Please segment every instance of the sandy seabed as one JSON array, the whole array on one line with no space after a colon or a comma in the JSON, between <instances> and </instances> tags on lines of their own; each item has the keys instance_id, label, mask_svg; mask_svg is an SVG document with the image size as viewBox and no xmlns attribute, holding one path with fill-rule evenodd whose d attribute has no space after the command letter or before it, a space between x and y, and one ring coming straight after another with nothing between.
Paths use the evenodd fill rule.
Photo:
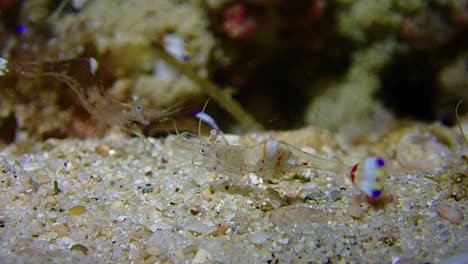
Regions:
<instances>
[{"instance_id":1,"label":"sandy seabed","mask_svg":"<svg viewBox=\"0 0 468 264\"><path fill-rule=\"evenodd\" d=\"M174 146L170 138L145 140L140 138L118 139L108 137L101 140L50 140L35 144L26 151L19 151L20 145L11 145L1 150L0 263L393 263L460 263L468 259L468 223L465 217L468 204L465 196L458 200L453 198L440 182L430 177L441 177L440 171L424 172L391 172L387 180L384 198L377 203L368 203L353 186L334 183L335 174L328 172L312 172L274 184L266 183L254 175L232 178L192 164L194 156ZM461 177L466 177L467 162L455 150L451 157L454 168L444 170L442 174L460 173Z\"/></svg>"}]
</instances>

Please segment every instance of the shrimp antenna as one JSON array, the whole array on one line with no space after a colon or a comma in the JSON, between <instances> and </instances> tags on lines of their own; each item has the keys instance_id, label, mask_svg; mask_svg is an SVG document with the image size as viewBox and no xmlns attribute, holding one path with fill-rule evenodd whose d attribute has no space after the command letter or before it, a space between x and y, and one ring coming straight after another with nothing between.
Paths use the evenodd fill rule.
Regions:
<instances>
[{"instance_id":1,"label":"shrimp antenna","mask_svg":"<svg viewBox=\"0 0 468 264\"><path fill-rule=\"evenodd\" d=\"M208 99L206 100L201 113L203 113L204 115L205 111L205 110L210 100L210 98L206 98ZM201 126L202 118L199 118L198 131L199 137L201 137Z\"/></svg>"},{"instance_id":2,"label":"shrimp antenna","mask_svg":"<svg viewBox=\"0 0 468 264\"><path fill-rule=\"evenodd\" d=\"M57 7L49 17L47 20L50 22L51 22L55 21L62 12L70 0L62 0L58 7Z\"/></svg>"},{"instance_id":3,"label":"shrimp antenna","mask_svg":"<svg viewBox=\"0 0 468 264\"><path fill-rule=\"evenodd\" d=\"M207 123L212 129L210 135L210 139L214 141L217 141L218 136L219 137L223 140L225 144L229 144L224 134L217 124L214 118L212 117L208 114L204 112L206 107L209 100L207 100L204 106L202 111L195 114L194 116L199 119L199 137L201 137L201 122Z\"/></svg>"},{"instance_id":4,"label":"shrimp antenna","mask_svg":"<svg viewBox=\"0 0 468 264\"><path fill-rule=\"evenodd\" d=\"M171 117L172 118L170 118L173 125L175 131L178 136L180 134L177 127L175 120Z\"/></svg>"}]
</instances>

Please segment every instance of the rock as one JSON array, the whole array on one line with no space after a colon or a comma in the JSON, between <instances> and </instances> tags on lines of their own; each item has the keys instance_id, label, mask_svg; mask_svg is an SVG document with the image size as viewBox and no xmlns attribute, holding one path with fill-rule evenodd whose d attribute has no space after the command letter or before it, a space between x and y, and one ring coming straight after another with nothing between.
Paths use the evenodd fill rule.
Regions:
<instances>
[{"instance_id":1,"label":"rock","mask_svg":"<svg viewBox=\"0 0 468 264\"><path fill-rule=\"evenodd\" d=\"M88 248L85 246L81 244L74 244L74 245L70 247L71 252L72 251L76 251L80 252L84 255L87 255L88 253Z\"/></svg>"},{"instance_id":2,"label":"rock","mask_svg":"<svg viewBox=\"0 0 468 264\"><path fill-rule=\"evenodd\" d=\"M441 217L449 221L454 224L460 224L463 219L463 214L461 210L452 206L444 204L436 204L434 206Z\"/></svg>"},{"instance_id":3,"label":"rock","mask_svg":"<svg viewBox=\"0 0 468 264\"><path fill-rule=\"evenodd\" d=\"M203 249L199 249L196 254L192 262L192 264L206 263L210 260L212 256L211 255L207 250Z\"/></svg>"},{"instance_id":4,"label":"rock","mask_svg":"<svg viewBox=\"0 0 468 264\"><path fill-rule=\"evenodd\" d=\"M330 199L334 202L335 202L341 199L341 192L338 190L332 190L329 194Z\"/></svg>"},{"instance_id":5,"label":"rock","mask_svg":"<svg viewBox=\"0 0 468 264\"><path fill-rule=\"evenodd\" d=\"M281 225L285 225L293 223L307 222L311 222L325 224L329 218L329 214L323 211L309 207L301 206L290 206L288 207L281 207L272 211L269 216L270 221L274 226Z\"/></svg>"},{"instance_id":6,"label":"rock","mask_svg":"<svg viewBox=\"0 0 468 264\"><path fill-rule=\"evenodd\" d=\"M351 205L346 209L347 214L356 219L362 218L364 216L365 212L365 211L361 206L357 205Z\"/></svg>"},{"instance_id":7,"label":"rock","mask_svg":"<svg viewBox=\"0 0 468 264\"><path fill-rule=\"evenodd\" d=\"M78 206L74 206L69 209L69 215L73 215L78 216L84 214L86 211L85 207L81 205L76 205Z\"/></svg>"}]
</instances>

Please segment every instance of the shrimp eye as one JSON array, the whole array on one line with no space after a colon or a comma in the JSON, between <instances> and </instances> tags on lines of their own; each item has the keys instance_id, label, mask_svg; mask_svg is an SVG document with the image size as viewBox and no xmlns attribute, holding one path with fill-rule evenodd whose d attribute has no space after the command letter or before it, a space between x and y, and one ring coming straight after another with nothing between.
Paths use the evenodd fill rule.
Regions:
<instances>
[{"instance_id":1,"label":"shrimp eye","mask_svg":"<svg viewBox=\"0 0 468 264\"><path fill-rule=\"evenodd\" d=\"M200 148L200 153L201 155L205 155L206 153L206 151L203 147L201 150Z\"/></svg>"},{"instance_id":2,"label":"shrimp eye","mask_svg":"<svg viewBox=\"0 0 468 264\"><path fill-rule=\"evenodd\" d=\"M139 106L135 106L137 107L135 108L137 112L141 112L143 109L144 108L140 105L137 105Z\"/></svg>"}]
</instances>

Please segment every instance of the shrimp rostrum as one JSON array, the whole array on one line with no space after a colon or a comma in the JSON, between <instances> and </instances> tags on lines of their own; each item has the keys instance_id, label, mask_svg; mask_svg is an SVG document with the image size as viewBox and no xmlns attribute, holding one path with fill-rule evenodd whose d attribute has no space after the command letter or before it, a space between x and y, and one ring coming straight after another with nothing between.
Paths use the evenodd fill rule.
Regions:
<instances>
[{"instance_id":1,"label":"shrimp rostrum","mask_svg":"<svg viewBox=\"0 0 468 264\"><path fill-rule=\"evenodd\" d=\"M193 162L194 165L205 167L229 176L237 177L252 173L266 180L277 180L282 179L289 174L302 169L311 169L329 171L333 172L343 177L368 196L372 198L376 198L380 197L383 189L383 181L386 176L384 159L377 157L370 157L352 166L345 165L341 160L324 158L303 151L287 143L275 140L267 140L257 145L251 147L247 147L239 145L229 145L225 139L220 137L218 130L213 129L208 139L203 138L188 132L182 133L176 137L175 142L178 145L192 152L197 153L197 157Z\"/></svg>"}]
</instances>

